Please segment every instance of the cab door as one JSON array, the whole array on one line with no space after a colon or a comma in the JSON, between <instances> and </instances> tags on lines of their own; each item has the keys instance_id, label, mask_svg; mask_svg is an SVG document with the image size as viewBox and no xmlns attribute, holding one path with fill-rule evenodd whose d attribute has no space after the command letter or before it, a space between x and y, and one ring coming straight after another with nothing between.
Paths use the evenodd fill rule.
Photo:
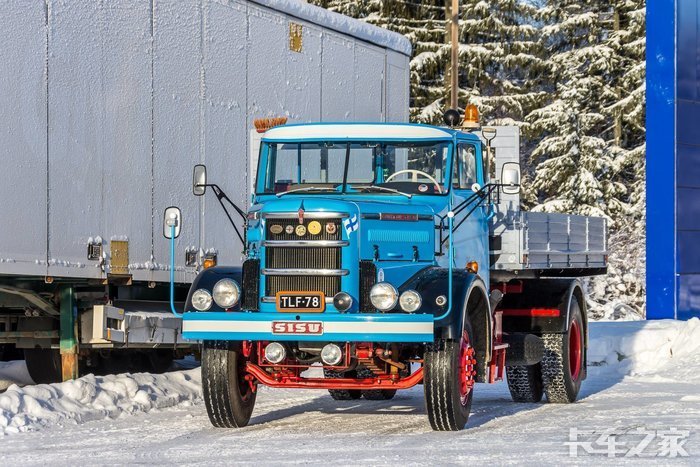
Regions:
<instances>
[{"instance_id":1,"label":"cab door","mask_svg":"<svg viewBox=\"0 0 700 467\"><path fill-rule=\"evenodd\" d=\"M488 217L489 207L487 201L480 201L478 197L467 204L461 205L485 184L485 175L483 166L481 144L463 141L458 143L454 166L452 181L453 210L455 214L453 221L453 248L454 268L465 269L468 262L474 261L478 262L478 273L487 284L489 280L489 270Z\"/></svg>"}]
</instances>

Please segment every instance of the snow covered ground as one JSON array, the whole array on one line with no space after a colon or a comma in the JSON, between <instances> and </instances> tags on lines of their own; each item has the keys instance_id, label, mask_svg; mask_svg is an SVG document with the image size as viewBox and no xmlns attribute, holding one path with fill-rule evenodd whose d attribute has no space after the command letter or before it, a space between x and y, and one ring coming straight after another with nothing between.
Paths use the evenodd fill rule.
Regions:
<instances>
[{"instance_id":1,"label":"snow covered ground","mask_svg":"<svg viewBox=\"0 0 700 467\"><path fill-rule=\"evenodd\" d=\"M405 464L469 464L477 461L498 464L660 463L665 464L699 465L700 450L700 319L685 322L665 321L648 322L592 323L589 359L591 367L579 402L573 405L519 404L512 403L505 383L477 386L468 428L459 433L434 433L428 425L420 386L386 402L337 402L321 391L261 389L251 425L238 431L211 428L201 399L199 370L195 369L160 375L141 374L100 377L89 376L70 383L9 388L0 398L0 448L0 465L61 465L142 463L171 464ZM651 456L676 452L677 458Z\"/></svg>"}]
</instances>

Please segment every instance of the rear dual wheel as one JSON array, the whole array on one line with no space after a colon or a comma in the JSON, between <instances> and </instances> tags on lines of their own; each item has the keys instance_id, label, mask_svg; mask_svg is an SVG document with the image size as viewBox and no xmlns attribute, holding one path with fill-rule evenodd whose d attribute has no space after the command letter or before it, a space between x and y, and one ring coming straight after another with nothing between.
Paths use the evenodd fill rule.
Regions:
<instances>
[{"instance_id":1,"label":"rear dual wheel","mask_svg":"<svg viewBox=\"0 0 700 467\"><path fill-rule=\"evenodd\" d=\"M246 364L253 356L254 346L246 347L240 342L204 341L201 365L203 393L205 404L210 421L215 427L228 428L241 428L247 425L251 417L256 401L256 386L247 378Z\"/></svg>"},{"instance_id":2,"label":"rear dual wheel","mask_svg":"<svg viewBox=\"0 0 700 467\"><path fill-rule=\"evenodd\" d=\"M476 373L476 366L475 351L472 345L471 328L469 323L465 323L465 327L460 340L441 340L434 343L432 347L425 352L424 361L424 386L426 406L431 427L437 431L459 431L466 425L469 415L472 402Z\"/></svg>"},{"instance_id":3,"label":"rear dual wheel","mask_svg":"<svg viewBox=\"0 0 700 467\"><path fill-rule=\"evenodd\" d=\"M541 363L543 388L549 403L570 403L576 401L586 370L586 364L584 348L585 336L585 330L581 310L578 301L574 298L571 305L569 316L570 321L567 332L562 334L547 333L542 336L544 343L544 356Z\"/></svg>"},{"instance_id":4,"label":"rear dual wheel","mask_svg":"<svg viewBox=\"0 0 700 467\"><path fill-rule=\"evenodd\" d=\"M545 393L549 403L570 403L576 401L586 370L586 362L584 349L586 332L580 305L577 300L573 299L570 305L568 330L564 333L545 333L541 336L544 343L544 353L542 361L535 365L506 367L506 374L511 395L515 402L539 402Z\"/></svg>"}]
</instances>

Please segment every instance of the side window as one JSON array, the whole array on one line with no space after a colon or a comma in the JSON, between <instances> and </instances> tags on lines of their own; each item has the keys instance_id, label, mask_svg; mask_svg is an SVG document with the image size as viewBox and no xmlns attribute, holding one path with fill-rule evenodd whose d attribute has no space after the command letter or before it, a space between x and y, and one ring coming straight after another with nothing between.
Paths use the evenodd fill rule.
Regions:
<instances>
[{"instance_id":1,"label":"side window","mask_svg":"<svg viewBox=\"0 0 700 467\"><path fill-rule=\"evenodd\" d=\"M455 172L453 178L453 187L459 189L471 189L472 185L477 182L476 148L470 144L461 144L458 146L457 159L455 166Z\"/></svg>"}]
</instances>

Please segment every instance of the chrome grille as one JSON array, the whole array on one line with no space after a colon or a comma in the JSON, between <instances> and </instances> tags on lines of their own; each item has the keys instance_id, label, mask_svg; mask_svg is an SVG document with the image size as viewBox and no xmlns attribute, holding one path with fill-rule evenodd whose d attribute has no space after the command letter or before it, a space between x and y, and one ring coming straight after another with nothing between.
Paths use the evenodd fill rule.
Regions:
<instances>
[{"instance_id":1,"label":"chrome grille","mask_svg":"<svg viewBox=\"0 0 700 467\"><path fill-rule=\"evenodd\" d=\"M313 246L313 241L341 241L341 219L337 218L329 219L304 219L303 224L299 223L298 218L292 219L269 219L266 224L265 239L273 242L265 245L265 270L308 269L340 270L342 250L341 246ZM266 290L265 295L274 297L277 292L284 291L321 291L328 297L332 297L340 291L341 277L337 275L274 275L266 275ZM320 223L321 231L315 235L309 232L309 225L313 222ZM275 241L299 241L299 245L295 247L286 245L274 246ZM298 225L304 225L305 231L304 235L297 235L297 229ZM295 229L290 233L286 232L288 227ZM332 228L327 228L327 224L332 224Z\"/></svg>"}]
</instances>

